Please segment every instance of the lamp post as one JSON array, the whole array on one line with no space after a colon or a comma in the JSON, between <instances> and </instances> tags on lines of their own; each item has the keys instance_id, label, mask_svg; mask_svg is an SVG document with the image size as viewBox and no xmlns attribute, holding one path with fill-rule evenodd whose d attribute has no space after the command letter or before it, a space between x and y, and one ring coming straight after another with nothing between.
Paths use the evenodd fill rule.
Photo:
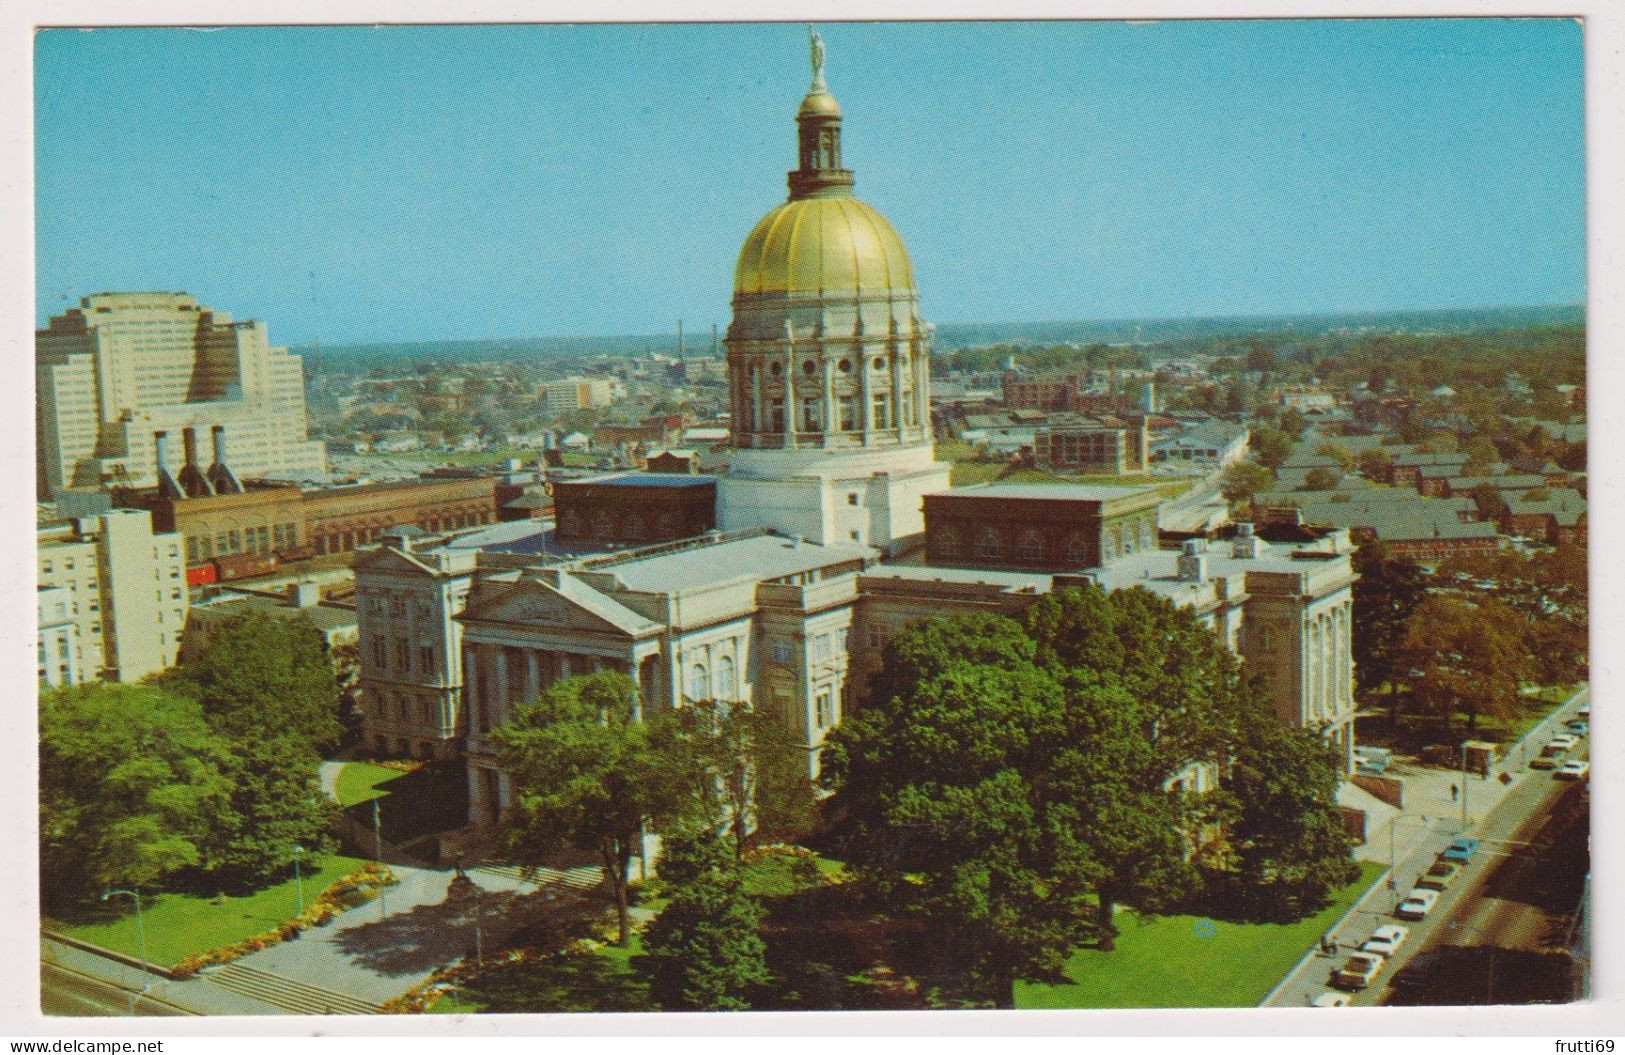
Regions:
<instances>
[{"instance_id":1,"label":"lamp post","mask_svg":"<svg viewBox=\"0 0 1625 1055\"><path fill-rule=\"evenodd\" d=\"M1469 741L1464 740L1459 748L1461 756L1461 831L1463 835L1467 832L1469 818L1468 807L1469 787L1468 783L1467 754L1467 745Z\"/></svg>"},{"instance_id":2,"label":"lamp post","mask_svg":"<svg viewBox=\"0 0 1625 1055\"><path fill-rule=\"evenodd\" d=\"M135 917L141 966L144 979L140 992L144 995L150 984L150 974L141 911L141 900L138 890L112 889L103 893L101 900L105 902L117 895L131 896L135 906ZM130 1002L132 1014L134 1010L135 997L132 995Z\"/></svg>"},{"instance_id":3,"label":"lamp post","mask_svg":"<svg viewBox=\"0 0 1625 1055\"><path fill-rule=\"evenodd\" d=\"M304 848L300 845L294 845L291 849L296 881L296 896L297 916L302 917L304 912L302 892L302 877L300 867L300 863Z\"/></svg>"}]
</instances>

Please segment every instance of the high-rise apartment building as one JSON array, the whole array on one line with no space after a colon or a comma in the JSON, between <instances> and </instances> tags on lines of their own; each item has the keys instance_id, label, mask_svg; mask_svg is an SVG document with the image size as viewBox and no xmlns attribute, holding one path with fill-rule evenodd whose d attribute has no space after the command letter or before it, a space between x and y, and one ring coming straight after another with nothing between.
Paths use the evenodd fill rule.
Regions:
<instances>
[{"instance_id":1,"label":"high-rise apartment building","mask_svg":"<svg viewBox=\"0 0 1625 1055\"><path fill-rule=\"evenodd\" d=\"M182 439L162 452L166 467L178 478L196 441L223 426L231 436L231 464L242 477L306 477L326 470L322 443L307 439L302 363L298 356L268 343L265 324L255 320L237 322L182 293L144 292L92 294L36 332L37 440L37 485L41 499L52 499L72 487L151 486L157 483L160 432Z\"/></svg>"},{"instance_id":2,"label":"high-rise apartment building","mask_svg":"<svg viewBox=\"0 0 1625 1055\"><path fill-rule=\"evenodd\" d=\"M98 680L134 681L175 664L189 608L182 538L179 534L153 531L150 512L117 508L93 517L40 524L37 533L38 586L41 621L41 679L52 686Z\"/></svg>"}]
</instances>

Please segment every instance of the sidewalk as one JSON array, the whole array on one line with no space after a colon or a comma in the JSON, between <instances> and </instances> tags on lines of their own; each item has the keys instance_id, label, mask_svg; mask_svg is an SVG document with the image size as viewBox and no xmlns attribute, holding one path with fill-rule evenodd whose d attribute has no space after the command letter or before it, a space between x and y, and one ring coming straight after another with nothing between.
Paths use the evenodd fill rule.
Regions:
<instances>
[{"instance_id":1,"label":"sidewalk","mask_svg":"<svg viewBox=\"0 0 1625 1055\"><path fill-rule=\"evenodd\" d=\"M224 990L199 978L169 980L158 974L144 975L138 968L47 938L41 938L41 961L135 992L147 984L147 991L152 998L200 1015L272 1015L285 1013L281 1008Z\"/></svg>"},{"instance_id":2,"label":"sidewalk","mask_svg":"<svg viewBox=\"0 0 1625 1055\"><path fill-rule=\"evenodd\" d=\"M1404 810L1370 836L1355 855L1363 859L1393 864L1386 882L1379 880L1354 905L1335 929L1339 947L1337 957L1325 957L1312 947L1259 1006L1304 1007L1312 997L1327 988L1326 979L1334 962L1355 949L1377 922L1393 922L1389 914L1398 897L1407 892L1446 846L1465 830L1462 821L1465 806L1467 832L1478 830L1509 794L1549 775L1520 763L1520 744L1529 758L1589 697L1589 686L1582 686L1507 752L1485 778L1461 772L1404 765L1394 767L1389 773L1404 780ZM1451 785L1457 786L1459 796L1451 796ZM1503 773L1512 778L1504 783L1500 778Z\"/></svg>"}]
</instances>

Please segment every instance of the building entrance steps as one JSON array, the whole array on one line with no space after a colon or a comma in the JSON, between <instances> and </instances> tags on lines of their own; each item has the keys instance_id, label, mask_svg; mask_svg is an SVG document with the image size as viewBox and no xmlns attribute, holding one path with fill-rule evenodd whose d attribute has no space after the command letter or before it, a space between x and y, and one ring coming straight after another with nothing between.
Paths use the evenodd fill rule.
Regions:
<instances>
[{"instance_id":1,"label":"building entrance steps","mask_svg":"<svg viewBox=\"0 0 1625 1055\"><path fill-rule=\"evenodd\" d=\"M328 989L255 968L234 960L208 973L205 980L224 989L271 1004L292 1014L317 1015L368 1015L380 1013L377 1005Z\"/></svg>"}]
</instances>

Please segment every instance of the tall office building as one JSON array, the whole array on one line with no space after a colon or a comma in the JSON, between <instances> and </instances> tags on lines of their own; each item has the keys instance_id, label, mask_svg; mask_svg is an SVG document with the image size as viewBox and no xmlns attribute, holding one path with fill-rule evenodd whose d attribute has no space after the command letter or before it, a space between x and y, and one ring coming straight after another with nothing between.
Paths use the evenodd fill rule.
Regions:
<instances>
[{"instance_id":1,"label":"tall office building","mask_svg":"<svg viewBox=\"0 0 1625 1055\"><path fill-rule=\"evenodd\" d=\"M726 337L732 404L732 449L727 476L719 485L719 520L726 531L762 525L821 544L882 544L923 531L922 496L948 487L948 465L934 461L929 401L931 329L921 320L912 267L902 241L881 213L852 196L853 173L841 166L840 109L824 82L822 43L813 36L813 82L797 113L799 167L788 176L789 198L761 219L743 243L735 271L732 321Z\"/></svg>"},{"instance_id":2,"label":"tall office building","mask_svg":"<svg viewBox=\"0 0 1625 1055\"><path fill-rule=\"evenodd\" d=\"M235 322L183 293L95 293L36 332L37 438L37 486L41 499L57 498L66 488L157 485L160 455L171 475L192 492L213 493L214 483L196 465L198 440L230 437L230 463L242 477L310 476L326 470L323 444L307 439L302 362L285 348L269 346L265 324L255 320Z\"/></svg>"},{"instance_id":3,"label":"tall office building","mask_svg":"<svg viewBox=\"0 0 1625 1055\"><path fill-rule=\"evenodd\" d=\"M189 606L181 535L153 530L151 514L144 510L116 509L93 516L43 523L37 526L38 591L40 622L40 679L54 687L98 680L134 681L174 665L181 644Z\"/></svg>"}]
</instances>

